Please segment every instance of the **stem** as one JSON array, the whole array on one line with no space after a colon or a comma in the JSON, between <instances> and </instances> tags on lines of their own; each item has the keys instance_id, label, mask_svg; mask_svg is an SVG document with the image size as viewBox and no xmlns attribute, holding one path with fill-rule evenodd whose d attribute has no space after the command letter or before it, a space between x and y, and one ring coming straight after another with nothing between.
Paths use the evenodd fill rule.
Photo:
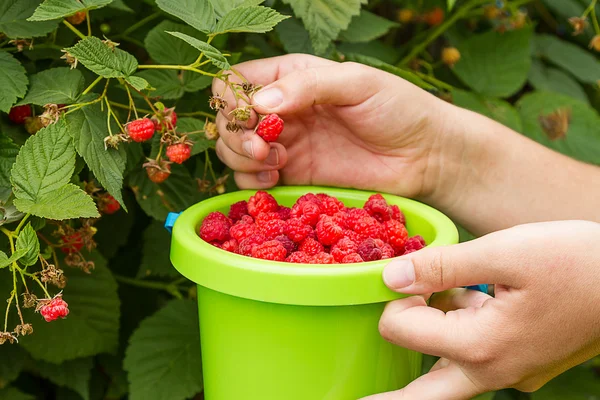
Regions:
<instances>
[{"instance_id":1,"label":"stem","mask_svg":"<svg viewBox=\"0 0 600 400\"><path fill-rule=\"evenodd\" d=\"M15 231L14 232L14 233L17 237L19 233L22 228L29 217L30 215L31 214L27 213L20 222Z\"/></svg>"},{"instance_id":2,"label":"stem","mask_svg":"<svg viewBox=\"0 0 600 400\"><path fill-rule=\"evenodd\" d=\"M136 30L145 24L160 16L162 12L158 11L144 18L128 28L126 30L119 34L112 38L116 40L121 39L128 39L127 36L130 33Z\"/></svg>"},{"instance_id":3,"label":"stem","mask_svg":"<svg viewBox=\"0 0 600 400\"><path fill-rule=\"evenodd\" d=\"M87 23L88 37L91 36L92 33L91 28L90 16L89 9L86 9L86 19Z\"/></svg>"},{"instance_id":4,"label":"stem","mask_svg":"<svg viewBox=\"0 0 600 400\"><path fill-rule=\"evenodd\" d=\"M105 101L109 112L109 115L112 115L113 118L117 123L121 131L125 131L122 125L115 114L110 105L110 102L107 100L109 99L105 97ZM110 119L109 121L109 126L110 124ZM109 129L110 131L110 126Z\"/></svg>"},{"instance_id":5,"label":"stem","mask_svg":"<svg viewBox=\"0 0 600 400\"><path fill-rule=\"evenodd\" d=\"M597 1L598 0L593 0L585 11L583 15L582 14L582 18L586 18L590 13L590 12L594 11Z\"/></svg>"},{"instance_id":6,"label":"stem","mask_svg":"<svg viewBox=\"0 0 600 400\"><path fill-rule=\"evenodd\" d=\"M203 116L209 118L213 120L215 119L215 116L212 114L202 111L195 111L197 112L181 113L176 114L179 116L185 116L189 117L198 116Z\"/></svg>"},{"instance_id":7,"label":"stem","mask_svg":"<svg viewBox=\"0 0 600 400\"><path fill-rule=\"evenodd\" d=\"M53 44L49 44L47 43L45 44L35 45L33 50L38 49L50 49L61 50L64 48ZM18 52L18 49L15 47L11 47L13 48L9 48L3 49L3 51L10 52ZM24 51L28 51L27 49Z\"/></svg>"},{"instance_id":8,"label":"stem","mask_svg":"<svg viewBox=\"0 0 600 400\"><path fill-rule=\"evenodd\" d=\"M134 102L128 85L124 85L126 89L129 101L129 107L127 121L131 120L130 119L131 113L131 109L135 110L134 111L134 114L136 119L139 119L136 107Z\"/></svg>"},{"instance_id":9,"label":"stem","mask_svg":"<svg viewBox=\"0 0 600 400\"><path fill-rule=\"evenodd\" d=\"M208 165L208 167L214 182L216 183L217 181L217 179L213 169L212 163L209 156L208 150L205 150L206 161Z\"/></svg>"},{"instance_id":10,"label":"stem","mask_svg":"<svg viewBox=\"0 0 600 400\"><path fill-rule=\"evenodd\" d=\"M179 298L183 298L177 289L179 289L175 282L171 283L156 282L148 281L144 281L115 274L113 275L117 281L123 283L138 287L152 289L163 290L171 294L175 297ZM184 287L180 289L185 289Z\"/></svg>"},{"instance_id":11,"label":"stem","mask_svg":"<svg viewBox=\"0 0 600 400\"><path fill-rule=\"evenodd\" d=\"M95 85L101 81L103 79L105 79L101 76L98 76L82 93L82 95L84 95L88 93L93 89Z\"/></svg>"},{"instance_id":12,"label":"stem","mask_svg":"<svg viewBox=\"0 0 600 400\"><path fill-rule=\"evenodd\" d=\"M164 145L161 141L158 153L156 159L156 161L159 161L162 154L163 149Z\"/></svg>"},{"instance_id":13,"label":"stem","mask_svg":"<svg viewBox=\"0 0 600 400\"><path fill-rule=\"evenodd\" d=\"M66 20L62 20L63 24L66 26L79 37L82 39L86 39L86 36L81 33L80 31L67 21Z\"/></svg>"},{"instance_id":14,"label":"stem","mask_svg":"<svg viewBox=\"0 0 600 400\"><path fill-rule=\"evenodd\" d=\"M591 17L594 28L596 35L600 35L600 27L597 18L596 12L596 8L594 7L593 6L591 13Z\"/></svg>"},{"instance_id":15,"label":"stem","mask_svg":"<svg viewBox=\"0 0 600 400\"><path fill-rule=\"evenodd\" d=\"M23 318L19 304L17 286L16 271L18 267L17 266L16 261L15 263L14 261L12 270L13 274L13 293L16 299L15 298L15 303L19 317L21 324L25 324Z\"/></svg>"},{"instance_id":16,"label":"stem","mask_svg":"<svg viewBox=\"0 0 600 400\"><path fill-rule=\"evenodd\" d=\"M110 101L111 106L112 106L116 108L126 109L130 109L130 107L123 104L112 101ZM142 112L149 114L153 113L153 111L139 108L139 111ZM178 112L178 115L184 116L184 114L179 114Z\"/></svg>"},{"instance_id":17,"label":"stem","mask_svg":"<svg viewBox=\"0 0 600 400\"><path fill-rule=\"evenodd\" d=\"M138 69L166 69L185 70L195 72L204 75L213 77L217 77L219 75L203 71L198 69L192 66L176 65L140 65L139 64Z\"/></svg>"},{"instance_id":18,"label":"stem","mask_svg":"<svg viewBox=\"0 0 600 400\"><path fill-rule=\"evenodd\" d=\"M427 82L428 82L438 87L438 88L450 91L454 89L454 87L444 82L439 80L433 76L416 71L413 71L416 75Z\"/></svg>"},{"instance_id":19,"label":"stem","mask_svg":"<svg viewBox=\"0 0 600 400\"><path fill-rule=\"evenodd\" d=\"M14 292L11 291L11 296L7 302L8 302L5 315L4 328L3 332L7 332L8 316L9 316L10 306L12 302L12 300L14 296Z\"/></svg>"},{"instance_id":20,"label":"stem","mask_svg":"<svg viewBox=\"0 0 600 400\"><path fill-rule=\"evenodd\" d=\"M202 65L204 64L200 64L201 61L204 55L204 52L201 52L196 60L191 66L196 67ZM207 39L207 45L208 43L209 45L216 35L209 35Z\"/></svg>"}]
</instances>

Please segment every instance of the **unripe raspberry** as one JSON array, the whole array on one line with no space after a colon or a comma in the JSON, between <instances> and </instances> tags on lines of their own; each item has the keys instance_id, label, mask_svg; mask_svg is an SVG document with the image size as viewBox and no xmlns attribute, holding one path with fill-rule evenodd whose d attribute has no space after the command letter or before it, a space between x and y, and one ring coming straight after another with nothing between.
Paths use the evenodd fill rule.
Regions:
<instances>
[{"instance_id":1,"label":"unripe raspberry","mask_svg":"<svg viewBox=\"0 0 600 400\"><path fill-rule=\"evenodd\" d=\"M443 63L451 67L452 67L461 59L461 55L458 49L454 48L455 47L451 47L447 48L442 49L442 59Z\"/></svg>"},{"instance_id":2,"label":"unripe raspberry","mask_svg":"<svg viewBox=\"0 0 600 400\"><path fill-rule=\"evenodd\" d=\"M86 17L86 12L84 11L80 11L66 18L67 21L73 25L78 25L85 21Z\"/></svg>"},{"instance_id":3,"label":"unripe raspberry","mask_svg":"<svg viewBox=\"0 0 600 400\"><path fill-rule=\"evenodd\" d=\"M408 23L412 21L413 21L415 14L413 10L409 9L399 9L397 13L397 20L402 23Z\"/></svg>"},{"instance_id":4,"label":"unripe raspberry","mask_svg":"<svg viewBox=\"0 0 600 400\"><path fill-rule=\"evenodd\" d=\"M600 35L595 35L592 39L589 45L590 49L594 49L595 51L600 52Z\"/></svg>"}]
</instances>

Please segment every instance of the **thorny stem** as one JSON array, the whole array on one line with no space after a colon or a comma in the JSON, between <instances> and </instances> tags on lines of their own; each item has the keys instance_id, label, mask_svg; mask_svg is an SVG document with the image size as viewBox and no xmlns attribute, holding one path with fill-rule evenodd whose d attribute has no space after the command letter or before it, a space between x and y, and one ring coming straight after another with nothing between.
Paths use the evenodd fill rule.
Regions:
<instances>
[{"instance_id":1,"label":"thorny stem","mask_svg":"<svg viewBox=\"0 0 600 400\"><path fill-rule=\"evenodd\" d=\"M169 293L175 297L179 299L183 299L183 297L179 291L180 290L185 290L187 288L178 286L179 280L169 283L146 281L140 280L119 275L114 274L115 279L119 282L139 287L152 289L163 290Z\"/></svg>"},{"instance_id":2,"label":"thorny stem","mask_svg":"<svg viewBox=\"0 0 600 400\"><path fill-rule=\"evenodd\" d=\"M92 32L91 27L90 15L89 10L88 8L86 11L86 19L87 23L88 37L91 36Z\"/></svg>"},{"instance_id":3,"label":"thorny stem","mask_svg":"<svg viewBox=\"0 0 600 400\"><path fill-rule=\"evenodd\" d=\"M82 39L86 39L86 36L84 35L76 28L66 20L62 20L63 24L66 26L79 37Z\"/></svg>"},{"instance_id":4,"label":"thorny stem","mask_svg":"<svg viewBox=\"0 0 600 400\"><path fill-rule=\"evenodd\" d=\"M82 93L82 95L84 95L90 92L95 86L98 83L103 79L105 79L101 76L98 76Z\"/></svg>"}]
</instances>

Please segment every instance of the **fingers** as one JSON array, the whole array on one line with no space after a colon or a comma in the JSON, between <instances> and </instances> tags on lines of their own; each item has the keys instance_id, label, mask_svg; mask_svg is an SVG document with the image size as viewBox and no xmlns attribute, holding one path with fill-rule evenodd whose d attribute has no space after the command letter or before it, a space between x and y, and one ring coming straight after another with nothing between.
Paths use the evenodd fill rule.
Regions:
<instances>
[{"instance_id":1,"label":"fingers","mask_svg":"<svg viewBox=\"0 0 600 400\"><path fill-rule=\"evenodd\" d=\"M457 288L438 293L431 297L429 304L429 306L445 312L472 307L478 308L483 306L486 301L492 299L492 297L484 293L478 291L460 288Z\"/></svg>"},{"instance_id":2,"label":"fingers","mask_svg":"<svg viewBox=\"0 0 600 400\"><path fill-rule=\"evenodd\" d=\"M237 185L240 189L268 189L276 185L279 179L279 173L276 169L272 171L264 171L256 173L252 173L234 172L234 178Z\"/></svg>"},{"instance_id":3,"label":"fingers","mask_svg":"<svg viewBox=\"0 0 600 400\"><path fill-rule=\"evenodd\" d=\"M272 143L269 148L267 157L262 161L255 160L238 154L225 145L221 138L217 141L216 148L216 152L220 160L235 171L250 173L255 173L263 171L267 171L280 169L284 167L287 161L287 152L281 144L276 143Z\"/></svg>"},{"instance_id":4,"label":"fingers","mask_svg":"<svg viewBox=\"0 0 600 400\"><path fill-rule=\"evenodd\" d=\"M237 132L232 132L226 128L228 122L227 118L220 114L217 117L216 123L220 133L220 137L226 146L239 155L256 160L263 161L268 157L271 149L268 143L266 142L252 130L244 129ZM233 166L228 164L231 168L235 169Z\"/></svg>"}]
</instances>

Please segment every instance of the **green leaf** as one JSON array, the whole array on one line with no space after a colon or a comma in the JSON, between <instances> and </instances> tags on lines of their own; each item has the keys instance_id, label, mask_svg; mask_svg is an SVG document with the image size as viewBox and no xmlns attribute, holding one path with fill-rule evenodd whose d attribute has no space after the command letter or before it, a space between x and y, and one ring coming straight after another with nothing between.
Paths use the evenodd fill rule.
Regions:
<instances>
[{"instance_id":1,"label":"green leaf","mask_svg":"<svg viewBox=\"0 0 600 400\"><path fill-rule=\"evenodd\" d=\"M30 22L26 19L31 16L40 2L39 0L2 0L0 3L0 32L4 33L11 38L27 38L44 36L48 33L56 29L59 21Z\"/></svg>"},{"instance_id":2,"label":"green leaf","mask_svg":"<svg viewBox=\"0 0 600 400\"><path fill-rule=\"evenodd\" d=\"M156 3L159 8L168 13L180 19L200 31L207 33L213 30L216 24L216 15L213 6L209 0L157 0Z\"/></svg>"},{"instance_id":3,"label":"green leaf","mask_svg":"<svg viewBox=\"0 0 600 400\"><path fill-rule=\"evenodd\" d=\"M17 249L12 253L10 257L8 257L5 253L0 251L0 269L4 268L12 264L13 262L18 261L26 254L27 254L27 249Z\"/></svg>"},{"instance_id":4,"label":"green leaf","mask_svg":"<svg viewBox=\"0 0 600 400\"><path fill-rule=\"evenodd\" d=\"M496 392L490 392L488 393L482 394L473 398L472 400L493 400L496 394Z\"/></svg>"},{"instance_id":5,"label":"green leaf","mask_svg":"<svg viewBox=\"0 0 600 400\"><path fill-rule=\"evenodd\" d=\"M185 41L190 45L204 53L207 58L210 59L213 64L219 68L226 70L230 69L230 65L225 57L220 51L209 44L193 37L179 32L174 32L168 31L168 33Z\"/></svg>"},{"instance_id":6,"label":"green leaf","mask_svg":"<svg viewBox=\"0 0 600 400\"><path fill-rule=\"evenodd\" d=\"M14 144L11 139L7 137L0 132L0 187L11 187L10 176L10 172L19 151L19 147Z\"/></svg>"},{"instance_id":7,"label":"green leaf","mask_svg":"<svg viewBox=\"0 0 600 400\"><path fill-rule=\"evenodd\" d=\"M126 83L127 82L138 91L141 91L147 88L149 85L148 81L140 77L134 76L130 76L125 78Z\"/></svg>"},{"instance_id":8,"label":"green leaf","mask_svg":"<svg viewBox=\"0 0 600 400\"><path fill-rule=\"evenodd\" d=\"M239 7L232 10L225 15L218 23L215 29L215 34L220 34L230 32L243 32L262 33L270 31L280 22L289 18L268 7L258 6L251 6L247 7Z\"/></svg>"},{"instance_id":9,"label":"green leaf","mask_svg":"<svg viewBox=\"0 0 600 400\"><path fill-rule=\"evenodd\" d=\"M145 170L140 169L132 173L129 183L135 193L136 199L144 211L150 216L158 220L164 221L169 212L178 212L187 208L193 204L193 200L197 185L185 167L178 165L173 165L169 178L161 184L154 183L148 179Z\"/></svg>"},{"instance_id":10,"label":"green leaf","mask_svg":"<svg viewBox=\"0 0 600 400\"><path fill-rule=\"evenodd\" d=\"M20 232L16 242L16 250L25 250L26 252L19 262L25 266L34 265L37 261L40 250L40 246L38 238L36 232L32 227L30 222Z\"/></svg>"},{"instance_id":11,"label":"green leaf","mask_svg":"<svg viewBox=\"0 0 600 400\"><path fill-rule=\"evenodd\" d=\"M130 13L134 13L134 10L130 7L122 0L114 0L107 6L110 8Z\"/></svg>"},{"instance_id":12,"label":"green leaf","mask_svg":"<svg viewBox=\"0 0 600 400\"><path fill-rule=\"evenodd\" d=\"M113 148L105 149L104 144L104 139L107 135L108 129L106 114L101 109L99 104L94 104L70 113L67 117L68 132L73 139L77 152L84 160L97 179L122 206L126 209L121 192L123 184L123 175L126 164L126 152L122 145L118 150Z\"/></svg>"},{"instance_id":13,"label":"green leaf","mask_svg":"<svg viewBox=\"0 0 600 400\"><path fill-rule=\"evenodd\" d=\"M75 151L63 120L40 130L37 134L29 138L21 148L11 172L11 181L14 187L15 200L14 204L21 211L41 217L53 219L65 219L83 217L95 217L99 216L94 203L92 199L75 185L68 184L74 171L75 161Z\"/></svg>"},{"instance_id":14,"label":"green leaf","mask_svg":"<svg viewBox=\"0 0 600 400\"><path fill-rule=\"evenodd\" d=\"M16 388L12 387L8 387L0 390L0 400L35 400L35 396L23 392Z\"/></svg>"},{"instance_id":15,"label":"green leaf","mask_svg":"<svg viewBox=\"0 0 600 400\"><path fill-rule=\"evenodd\" d=\"M30 84L30 88L25 98L17 104L33 104L43 106L50 103L57 104L72 104L76 102L84 87L85 81L83 75L79 70L66 67L60 67L45 70L31 76Z\"/></svg>"},{"instance_id":16,"label":"green leaf","mask_svg":"<svg viewBox=\"0 0 600 400\"><path fill-rule=\"evenodd\" d=\"M229 12L235 8L242 6L251 6L258 5L264 2L264 0L209 0L212 4L216 14L218 18L221 18Z\"/></svg>"},{"instance_id":17,"label":"green leaf","mask_svg":"<svg viewBox=\"0 0 600 400\"><path fill-rule=\"evenodd\" d=\"M139 72L137 75L145 79L155 90L151 92L152 97L159 97L163 99L177 99L182 97L185 92L182 80L181 80L176 70L160 70L147 70Z\"/></svg>"},{"instance_id":18,"label":"green leaf","mask_svg":"<svg viewBox=\"0 0 600 400\"><path fill-rule=\"evenodd\" d=\"M359 15L362 4L366 4L366 0L284 0L284 3L291 5L295 15L303 21L304 25L309 32L313 46L317 54L324 54L330 43L337 38L340 32L347 29L351 21L353 16Z\"/></svg>"},{"instance_id":19,"label":"green leaf","mask_svg":"<svg viewBox=\"0 0 600 400\"><path fill-rule=\"evenodd\" d=\"M166 20L156 25L147 35L144 42L146 48L152 59L158 63L167 64L187 65L192 63L197 59L198 55L197 50L191 47L184 42L167 33L166 31L173 31L180 32L200 40L205 39L206 35L202 34L192 27Z\"/></svg>"},{"instance_id":20,"label":"green leaf","mask_svg":"<svg viewBox=\"0 0 600 400\"><path fill-rule=\"evenodd\" d=\"M70 54L78 59L80 63L93 72L106 78L126 77L132 74L136 71L138 64L135 58L130 54L117 48L112 50L97 37L88 37L85 39L81 40L74 46L66 49Z\"/></svg>"},{"instance_id":21,"label":"green leaf","mask_svg":"<svg viewBox=\"0 0 600 400\"><path fill-rule=\"evenodd\" d=\"M116 350L118 342L120 301L117 292L117 285L111 273L106 266L106 262L96 251L85 256L96 264L90 276L78 268L70 268L65 271L68 279L68 284L63 291L63 298L69 305L70 313L66 319L60 319L49 324L39 322L35 326L35 334L20 339L20 344L36 359L56 363ZM41 320L39 314L31 315L31 319L35 318Z\"/></svg>"},{"instance_id":22,"label":"green leaf","mask_svg":"<svg viewBox=\"0 0 600 400\"><path fill-rule=\"evenodd\" d=\"M460 61L455 65L453 70L461 80L479 94L495 97L507 97L517 92L525 84L531 64L530 51L530 41L533 30L526 28L503 33L492 31L483 34L470 36L467 40L460 42L457 46L462 56Z\"/></svg>"},{"instance_id":23,"label":"green leaf","mask_svg":"<svg viewBox=\"0 0 600 400\"><path fill-rule=\"evenodd\" d=\"M156 313L142 322L131 338L124 362L130 384L130 400L181 399L192 397L203 389L197 307L195 302L187 300L173 300Z\"/></svg>"},{"instance_id":24,"label":"green leaf","mask_svg":"<svg viewBox=\"0 0 600 400\"><path fill-rule=\"evenodd\" d=\"M140 278L148 276L179 277L180 275L170 262L169 252L171 239L170 233L164 227L162 222L154 220L143 233L143 242L142 259L137 276Z\"/></svg>"},{"instance_id":25,"label":"green leaf","mask_svg":"<svg viewBox=\"0 0 600 400\"><path fill-rule=\"evenodd\" d=\"M28 80L24 69L20 62L15 59L12 55L4 51L0 51L0 86L2 89L0 92L0 111L9 112L12 105L20 98L24 96L27 89Z\"/></svg>"},{"instance_id":26,"label":"green leaf","mask_svg":"<svg viewBox=\"0 0 600 400\"><path fill-rule=\"evenodd\" d=\"M589 105L589 100L582 86L573 78L568 74L559 69L545 66L541 61L534 60L528 79L531 85L536 89L540 91L545 91L558 93L567 95L583 102Z\"/></svg>"},{"instance_id":27,"label":"green leaf","mask_svg":"<svg viewBox=\"0 0 600 400\"><path fill-rule=\"evenodd\" d=\"M275 29L287 53L297 53L314 54L314 51L308 31L304 27L300 20L293 17L283 21L275 27Z\"/></svg>"},{"instance_id":28,"label":"green leaf","mask_svg":"<svg viewBox=\"0 0 600 400\"><path fill-rule=\"evenodd\" d=\"M5 387L17 378L23 369L29 355L18 345L4 345L0 347L0 366L0 389ZM3 296L8 295L8 292L1 291Z\"/></svg>"},{"instance_id":29,"label":"green leaf","mask_svg":"<svg viewBox=\"0 0 600 400\"><path fill-rule=\"evenodd\" d=\"M63 18L81 11L95 9L103 7L112 2L114 0L44 0L44 2L39 5L32 16L27 19L29 21L43 21Z\"/></svg>"},{"instance_id":30,"label":"green leaf","mask_svg":"<svg viewBox=\"0 0 600 400\"><path fill-rule=\"evenodd\" d=\"M447 0L447 5L448 11L451 11L454 7L456 3L457 0Z\"/></svg>"},{"instance_id":31,"label":"green leaf","mask_svg":"<svg viewBox=\"0 0 600 400\"><path fill-rule=\"evenodd\" d=\"M354 17L346 30L341 32L339 36L340 40L354 43L369 42L378 38L386 34L391 29L399 26L399 24L365 10L362 10L359 16Z\"/></svg>"},{"instance_id":32,"label":"green leaf","mask_svg":"<svg viewBox=\"0 0 600 400\"><path fill-rule=\"evenodd\" d=\"M91 370L93 366L93 357L84 357L66 361L60 364L56 364L42 361L36 361L34 366L37 371L42 377L47 379L58 386L65 387L71 389L80 395L85 400L89 400L89 386L91 374Z\"/></svg>"},{"instance_id":33,"label":"green leaf","mask_svg":"<svg viewBox=\"0 0 600 400\"><path fill-rule=\"evenodd\" d=\"M593 55L589 52L575 45L550 35L537 35L534 39L534 48L533 52L534 56L541 58L567 71L580 81L587 83L596 84L600 79L600 61Z\"/></svg>"},{"instance_id":34,"label":"green leaf","mask_svg":"<svg viewBox=\"0 0 600 400\"><path fill-rule=\"evenodd\" d=\"M110 379L110 382L108 388L105 393L105 399L119 399L125 396L129 392L129 388L127 380L127 375L122 366L122 357L116 355L102 354L97 357L98 365Z\"/></svg>"},{"instance_id":35,"label":"green leaf","mask_svg":"<svg viewBox=\"0 0 600 400\"><path fill-rule=\"evenodd\" d=\"M189 139L194 143L192 150L192 155L196 155L203 152L208 149L214 149L216 145L216 141L207 139L203 132L197 132L199 133L188 134ZM187 117L183 117L178 120L178 132L181 134L185 134L188 132L194 132L204 130L204 122L198 119Z\"/></svg>"},{"instance_id":36,"label":"green leaf","mask_svg":"<svg viewBox=\"0 0 600 400\"><path fill-rule=\"evenodd\" d=\"M571 369L552 380L536 392L531 393L531 400L591 400L597 398L600 393L600 380L591 369L580 366Z\"/></svg>"},{"instance_id":37,"label":"green leaf","mask_svg":"<svg viewBox=\"0 0 600 400\"><path fill-rule=\"evenodd\" d=\"M576 159L595 164L599 163L598 154L600 154L600 118L594 109L570 97L554 93L534 92L523 97L517 104L523 122L524 134L544 145ZM571 108L572 115L566 135L562 138L551 140L542 127L539 118L562 108Z\"/></svg>"},{"instance_id":38,"label":"green leaf","mask_svg":"<svg viewBox=\"0 0 600 400\"><path fill-rule=\"evenodd\" d=\"M486 116L503 124L518 132L522 132L523 128L521 118L519 112L509 103L500 99L482 96L474 93L456 89L452 91L453 99L455 105L468 109Z\"/></svg>"}]
</instances>

